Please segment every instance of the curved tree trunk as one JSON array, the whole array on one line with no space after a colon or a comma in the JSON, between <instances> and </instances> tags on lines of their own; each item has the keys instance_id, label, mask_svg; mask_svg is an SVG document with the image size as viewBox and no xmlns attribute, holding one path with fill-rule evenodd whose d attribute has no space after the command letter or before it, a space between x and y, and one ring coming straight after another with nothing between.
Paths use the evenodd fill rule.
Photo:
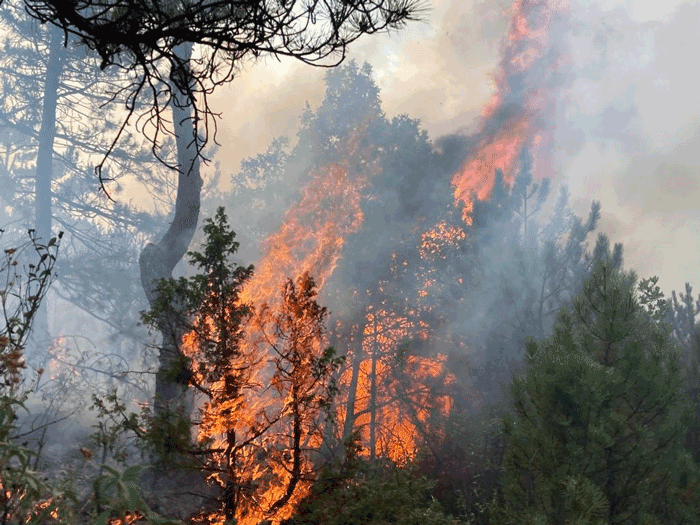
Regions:
<instances>
[{"instance_id":1,"label":"curved tree trunk","mask_svg":"<svg viewBox=\"0 0 700 525\"><path fill-rule=\"evenodd\" d=\"M179 51L180 65L172 65L170 74L173 96L171 104L177 148L178 170L178 183L174 219L161 239L156 243L147 244L140 255L141 282L150 305L154 306L158 296L154 279L171 279L173 270L185 254L196 230L200 207L200 193L202 184L197 153L196 132L196 122L193 115L192 94L186 83L191 80L189 65L192 49L191 44L182 44ZM180 348L180 341L184 331L176 320L163 317L159 321L158 326L162 339L159 355L159 367L156 374L154 405L154 415L161 416L170 410L187 416L188 404L186 399L187 389L187 377Z\"/></svg>"}]
</instances>

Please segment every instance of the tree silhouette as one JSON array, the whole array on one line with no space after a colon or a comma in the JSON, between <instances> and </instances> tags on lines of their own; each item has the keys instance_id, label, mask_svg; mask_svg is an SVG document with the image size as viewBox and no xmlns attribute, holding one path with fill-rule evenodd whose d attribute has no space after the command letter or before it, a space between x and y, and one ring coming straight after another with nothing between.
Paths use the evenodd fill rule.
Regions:
<instances>
[{"instance_id":1,"label":"tree silhouette","mask_svg":"<svg viewBox=\"0 0 700 525\"><path fill-rule=\"evenodd\" d=\"M7 216L6 235L16 237L29 227L34 228L41 242L47 242L52 228L57 226L65 232L61 259L58 264L59 281L51 292L74 304L90 315L125 333L129 330L111 317L109 300L121 295L126 301L135 299L139 291L135 278L125 279L124 265L135 262L133 257L127 261L135 249L134 229L144 232L154 229L155 222L148 213L139 213L131 206L109 201L95 192L94 183L85 175L91 163L108 148L115 125L115 107L100 107L107 98L103 93L110 88L114 76L101 74L94 58L87 57L73 40L65 47L61 30L54 26L40 26L13 0L6 3L0 13L0 25L6 38L0 45L0 70L3 76L3 88L0 99L0 183L4 190L0 198ZM136 176L144 184L153 187L162 181L163 170L144 147L131 137L125 137L113 153L110 166L118 192L120 179ZM45 301L36 316L32 337L34 344L27 349L27 357L34 366L43 366L49 341L47 306ZM86 114L92 118L88 125ZM123 310L115 315L123 317Z\"/></svg>"},{"instance_id":2,"label":"tree silhouette","mask_svg":"<svg viewBox=\"0 0 700 525\"><path fill-rule=\"evenodd\" d=\"M133 102L146 90L152 96L150 118L155 125L154 145L164 127L162 112L178 94L172 87L173 82L193 103L195 121L205 123L203 134L192 137L198 155L208 139L210 118L214 115L208 106L207 97L217 85L230 82L238 72L238 64L246 57L257 58L264 54L293 57L307 64L333 68L344 60L349 45L363 35L402 27L406 22L419 19L415 15L423 9L415 0L345 1L276 0L272 2L252 1L194 0L178 3L167 0L111 0L107 2L88 0L67 3L60 0L25 0L27 11L38 20L58 25L65 33L76 35L87 47L100 54L103 68L114 66L134 72L132 79L119 93L126 97L128 113L125 124L134 112ZM197 46L199 52L196 60L191 61L183 48ZM170 65L169 77L164 76L163 62ZM187 69L188 81L181 75Z\"/></svg>"}]
</instances>

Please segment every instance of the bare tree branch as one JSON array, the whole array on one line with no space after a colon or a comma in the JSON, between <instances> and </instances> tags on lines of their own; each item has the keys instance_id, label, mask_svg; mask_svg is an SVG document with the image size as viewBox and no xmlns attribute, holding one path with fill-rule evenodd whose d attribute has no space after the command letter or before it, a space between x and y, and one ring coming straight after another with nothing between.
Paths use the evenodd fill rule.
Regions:
<instances>
[{"instance_id":1,"label":"bare tree branch","mask_svg":"<svg viewBox=\"0 0 700 525\"><path fill-rule=\"evenodd\" d=\"M167 0L24 0L28 13L39 21L55 24L64 31L66 44L71 34L101 57L101 68L116 66L129 72L131 79L114 95L123 97L128 114L114 143L134 115L136 99L147 94L152 101L145 123L156 129L149 138L157 155L160 134L173 134L164 117L164 111L173 99L172 85L183 91L194 108L193 122L203 124L194 139L197 154L203 161L202 150L210 139L210 124L214 124L212 139L216 138L216 115L209 106L208 97L217 86L230 82L238 72L238 62L247 57L258 58L264 53L295 58L307 64L323 67L335 67L345 59L348 45L361 36L401 28L407 21L418 20L417 14L428 9L416 0L185 0L180 2ZM176 50L185 43L197 47L188 65L188 74L181 78L174 76L185 67ZM104 183L101 170L103 162L95 170ZM112 153L113 144L104 157Z\"/></svg>"}]
</instances>

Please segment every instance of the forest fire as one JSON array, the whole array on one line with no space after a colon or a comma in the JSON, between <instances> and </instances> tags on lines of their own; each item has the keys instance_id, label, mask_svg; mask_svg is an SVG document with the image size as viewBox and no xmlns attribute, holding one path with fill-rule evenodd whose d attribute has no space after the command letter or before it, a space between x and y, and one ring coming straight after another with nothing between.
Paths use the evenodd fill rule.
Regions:
<instances>
[{"instance_id":1,"label":"forest fire","mask_svg":"<svg viewBox=\"0 0 700 525\"><path fill-rule=\"evenodd\" d=\"M373 174L371 165L361 150L360 143L367 131L366 124L359 127L341 148L342 162L317 168L314 179L304 190L300 202L287 212L285 219L279 230L265 240L263 256L256 266L256 272L242 292L241 302L253 304L272 303L277 300L279 289L285 277L295 277L306 272L313 276L320 290L333 271L341 253L345 238L362 227L363 215L360 206L361 192ZM363 164L367 172L359 173L350 167Z\"/></svg>"},{"instance_id":2,"label":"forest fire","mask_svg":"<svg viewBox=\"0 0 700 525\"><path fill-rule=\"evenodd\" d=\"M213 439L214 449L222 451L213 460L227 472L215 473L208 478L227 490L229 511L219 516L209 515L202 518L204 523L217 523L235 517L240 524L254 524L266 519L282 520L290 517L298 501L308 494L314 466L303 451L320 448L321 442L319 429L314 429L313 413L321 408L317 401L303 409L298 407L314 397L309 395L317 381L310 376L314 356L322 356L325 337L320 327L325 312L317 312L315 335L302 336L300 343L289 343L288 337L308 331L313 306L305 301L314 297L307 294L308 276L312 276L319 290L334 270L347 236L361 229L363 215L360 207L361 191L369 183L368 176L378 173L360 146L366 132L366 124L357 128L347 142L339 145L341 161L323 166L312 171L314 178L303 191L300 202L288 211L281 227L265 241L265 254L259 262L252 277L244 283L234 307L251 306L252 318L243 328L244 333L230 359L231 370L211 383L212 400L204 404L198 439L200 443ZM205 378L198 368L198 344L194 333L189 333L183 339L185 354L191 358L196 379L201 385ZM205 319L198 322L214 328L213 320ZM286 322L291 323L286 334L279 332ZM286 427L291 416L294 431ZM305 383L307 394L297 392ZM291 432L294 436L291 443L287 437Z\"/></svg>"},{"instance_id":3,"label":"forest fire","mask_svg":"<svg viewBox=\"0 0 700 525\"><path fill-rule=\"evenodd\" d=\"M456 380L447 367L447 355L434 351L420 351L442 336L428 319L440 319L430 298L444 284L438 268L450 250L467 240L474 198L488 198L498 169L503 172L506 182L512 185L521 148L533 149L536 157L546 145L546 116L554 101L553 79L560 59L553 53L554 27L564 6L526 0L516 0L503 59L496 79L497 93L483 111L483 119L472 152L451 181L464 224L414 222L423 229L415 232L413 251L421 262L411 270L420 274L415 303L411 306L392 304L390 288L409 265L408 255L391 254L389 274L373 283L339 292L354 303L350 317L339 319L332 336L339 352L347 357L336 378L340 393L335 397L336 443L344 443L353 433L360 436L360 453L369 458L385 458L401 465L414 458L427 435L437 436L454 403L452 395ZM287 212L281 226L264 241L264 255L257 263L253 276L244 283L236 304L252 306L253 321L245 326L238 358L247 360L248 383L255 386L219 404L216 412L206 403L200 429L200 441L215 438L215 446L227 449L228 459L222 455L218 461L246 474L234 484L255 487L255 505L234 514L240 524L253 524L263 519L277 522L291 516L296 504L309 493L314 466L310 456L298 457L301 452L321 448L321 434L310 431L292 445L281 438L274 442L264 437L261 428L274 429L277 436L287 436L271 413L288 410L289 394L282 400L268 385L281 377L279 363L276 372L272 357L259 354L259 347L266 344L269 352L279 351L264 325L289 297L291 282L303 286L302 276L312 276L321 294L342 259L349 238L362 235L365 219L363 204L373 192L374 178L381 175L382 148L370 139L370 119L366 119L343 139L334 142L334 160L311 170L312 179L302 192L299 202ZM251 429L254 436L235 452L231 435L245 435L244 427ZM222 392L227 389L225 377L214 384ZM313 342L316 355L327 340ZM186 337L185 346L192 349L196 344ZM222 478L216 481L228 490L229 484ZM458 274L452 287L463 282ZM533 75L545 83L534 83Z\"/></svg>"},{"instance_id":4,"label":"forest fire","mask_svg":"<svg viewBox=\"0 0 700 525\"><path fill-rule=\"evenodd\" d=\"M665 258L658 277L639 279L634 269L652 225L681 231L692 172L693 116L667 102L688 98L685 60L663 60L690 41L683 30L700 11L679 0L661 10L565 0L444 1L433 10L421 0L360 0L332 2L235 2L232 10L206 0L113 3L1 0L3 88L0 92L0 233L6 245L0 296L5 322L0 328L0 434L0 524L343 525L455 525L462 523L694 522L700 497L699 336L700 305L687 282L685 294L664 299ZM662 210L675 215L669 227L653 216L633 232L627 224ZM669 176L685 190L655 195ZM687 265L693 256L683 253L670 266ZM411 28L399 38L386 39L405 24ZM374 33L376 45L354 43Z\"/></svg>"}]
</instances>

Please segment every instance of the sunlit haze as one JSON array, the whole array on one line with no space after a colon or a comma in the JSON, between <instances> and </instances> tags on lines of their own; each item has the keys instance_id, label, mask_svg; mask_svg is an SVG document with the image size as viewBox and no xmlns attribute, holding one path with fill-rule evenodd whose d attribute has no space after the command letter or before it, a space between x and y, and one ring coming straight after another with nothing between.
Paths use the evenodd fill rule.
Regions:
<instances>
[{"instance_id":1,"label":"sunlit haze","mask_svg":"<svg viewBox=\"0 0 700 525\"><path fill-rule=\"evenodd\" d=\"M696 205L700 192L700 140L697 136L700 112L695 103L694 51L700 43L697 28L700 21L700 9L695 2L653 2L639 1L573 1L568 5L571 21L563 39L570 47L572 68L559 92L555 114L549 115L554 133L553 168L551 175L555 187L564 182L570 187L574 212L585 216L592 200L602 201L601 230L624 245L626 267L635 269L641 276L659 275L663 292L682 289L686 281L697 284L697 269L700 265L700 214ZM434 1L423 22L410 22L402 32L365 39L352 44L348 59L371 63L387 118L403 114L420 119L434 143L442 135L476 129L481 111L495 93L494 77L510 15L510 2L442 1ZM213 108L223 114L218 139L222 146L217 158L226 173L236 173L241 160L265 151L272 138L286 134L293 142L305 102L315 109L324 98L323 70L285 59L266 58L262 63L245 66L238 79L215 94Z\"/></svg>"}]
</instances>

